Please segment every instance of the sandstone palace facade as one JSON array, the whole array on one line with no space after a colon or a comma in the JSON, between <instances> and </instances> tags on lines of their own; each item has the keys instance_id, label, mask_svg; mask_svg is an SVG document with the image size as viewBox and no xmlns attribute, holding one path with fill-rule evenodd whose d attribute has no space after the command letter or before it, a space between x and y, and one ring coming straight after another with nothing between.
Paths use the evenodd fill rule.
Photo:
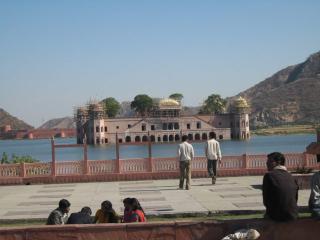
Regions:
<instances>
[{"instance_id":1,"label":"sandstone palace facade","mask_svg":"<svg viewBox=\"0 0 320 240\"><path fill-rule=\"evenodd\" d=\"M88 144L112 144L117 142L122 143L135 143L151 141L156 143L179 142L182 135L187 135L191 141L202 141L207 140L210 136L215 134L218 139L250 139L248 107L246 100L240 97L232 103L229 113L209 115L183 115L181 103L172 99L163 99L159 101L147 117L109 118L105 116L102 105L98 103L89 104L85 107L77 108L75 113L77 132L77 142L82 144L85 138Z\"/></svg>"}]
</instances>

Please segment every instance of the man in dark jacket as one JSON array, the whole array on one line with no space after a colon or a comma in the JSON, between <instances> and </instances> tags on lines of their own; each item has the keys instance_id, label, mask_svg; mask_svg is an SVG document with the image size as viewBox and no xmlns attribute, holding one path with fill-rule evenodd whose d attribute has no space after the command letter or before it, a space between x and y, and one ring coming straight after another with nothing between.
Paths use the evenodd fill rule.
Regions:
<instances>
[{"instance_id":1,"label":"man in dark jacket","mask_svg":"<svg viewBox=\"0 0 320 240\"><path fill-rule=\"evenodd\" d=\"M275 221L286 221L295 220L298 216L298 208L297 204L298 196L298 186L296 182L291 175L287 170L285 166L285 159L284 155L278 152L274 152L270 154L269 153L267 162L268 172L264 175L263 182L263 202L266 208L266 212L265 217Z\"/></svg>"},{"instance_id":2,"label":"man in dark jacket","mask_svg":"<svg viewBox=\"0 0 320 240\"><path fill-rule=\"evenodd\" d=\"M91 216L92 212L90 208L91 207L83 207L80 212L74 213L72 213L68 219L67 224L89 224L93 223Z\"/></svg>"}]
</instances>

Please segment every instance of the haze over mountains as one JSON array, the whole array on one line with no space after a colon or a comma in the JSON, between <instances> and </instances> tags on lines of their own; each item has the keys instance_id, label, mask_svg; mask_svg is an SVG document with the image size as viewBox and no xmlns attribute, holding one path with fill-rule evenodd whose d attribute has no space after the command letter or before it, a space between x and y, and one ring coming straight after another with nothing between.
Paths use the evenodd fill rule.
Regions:
<instances>
[{"instance_id":1,"label":"haze over mountains","mask_svg":"<svg viewBox=\"0 0 320 240\"><path fill-rule=\"evenodd\" d=\"M242 92L235 96L228 98L229 102L235 98L241 96L246 98L251 107L251 126L269 126L287 123L319 123L320 115L320 52L313 54L305 61L299 64L288 67L279 71L270 77L250 88ZM4 110L0 108L0 126L10 124L13 129L30 129L33 127L26 123L12 116ZM38 128L44 129L53 128L74 128L75 126L72 117L51 119ZM127 117L134 114L130 107L130 102L123 102L118 116ZM195 113L198 107L186 107L183 109L188 113Z\"/></svg>"}]
</instances>

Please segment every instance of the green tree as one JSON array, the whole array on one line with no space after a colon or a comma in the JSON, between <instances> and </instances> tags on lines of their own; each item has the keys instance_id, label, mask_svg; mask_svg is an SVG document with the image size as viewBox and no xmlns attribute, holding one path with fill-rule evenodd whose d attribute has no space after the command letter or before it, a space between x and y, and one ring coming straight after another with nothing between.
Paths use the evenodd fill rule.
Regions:
<instances>
[{"instance_id":1,"label":"green tree","mask_svg":"<svg viewBox=\"0 0 320 240\"><path fill-rule=\"evenodd\" d=\"M18 156L14 154L13 153L10 161L10 163L30 163L39 162L39 160L37 160L28 155L22 156Z\"/></svg>"},{"instance_id":2,"label":"green tree","mask_svg":"<svg viewBox=\"0 0 320 240\"><path fill-rule=\"evenodd\" d=\"M8 164L23 163L30 163L39 162L39 160L35 159L28 155L22 156L17 156L16 154L12 154L10 161L6 152L3 152L1 160L1 164Z\"/></svg>"},{"instance_id":3,"label":"green tree","mask_svg":"<svg viewBox=\"0 0 320 240\"><path fill-rule=\"evenodd\" d=\"M1 164L6 164L10 163L9 158L8 160L8 156L6 152L3 152L1 160Z\"/></svg>"},{"instance_id":4,"label":"green tree","mask_svg":"<svg viewBox=\"0 0 320 240\"><path fill-rule=\"evenodd\" d=\"M153 102L152 98L145 94L141 94L136 96L135 95L134 101L131 102L131 108L135 110L137 112L142 116L148 115L146 114L151 110L153 106Z\"/></svg>"},{"instance_id":5,"label":"green tree","mask_svg":"<svg viewBox=\"0 0 320 240\"><path fill-rule=\"evenodd\" d=\"M103 100L103 104L105 112L108 117L115 117L119 111L120 109L120 104L115 98L111 97L110 97Z\"/></svg>"},{"instance_id":6,"label":"green tree","mask_svg":"<svg viewBox=\"0 0 320 240\"><path fill-rule=\"evenodd\" d=\"M179 101L180 101L184 98L183 94L179 93L174 93L170 95L169 98Z\"/></svg>"},{"instance_id":7,"label":"green tree","mask_svg":"<svg viewBox=\"0 0 320 240\"><path fill-rule=\"evenodd\" d=\"M201 114L210 114L215 113L215 114L224 112L227 101L225 99L221 98L221 96L217 94L213 94L209 96L208 97L204 102L199 112Z\"/></svg>"}]
</instances>

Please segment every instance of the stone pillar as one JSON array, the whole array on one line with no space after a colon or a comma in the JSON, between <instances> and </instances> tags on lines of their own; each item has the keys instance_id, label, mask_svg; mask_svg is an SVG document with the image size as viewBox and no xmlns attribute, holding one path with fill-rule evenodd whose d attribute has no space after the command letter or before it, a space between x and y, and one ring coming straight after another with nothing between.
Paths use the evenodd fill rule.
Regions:
<instances>
[{"instance_id":1,"label":"stone pillar","mask_svg":"<svg viewBox=\"0 0 320 240\"><path fill-rule=\"evenodd\" d=\"M149 165L148 163L149 167L149 172L153 172L153 167L152 152L152 145L149 133L148 131L148 157Z\"/></svg>"},{"instance_id":2,"label":"stone pillar","mask_svg":"<svg viewBox=\"0 0 320 240\"><path fill-rule=\"evenodd\" d=\"M118 134L116 132L116 173L120 173L121 171L120 161L119 148Z\"/></svg>"},{"instance_id":3,"label":"stone pillar","mask_svg":"<svg viewBox=\"0 0 320 240\"><path fill-rule=\"evenodd\" d=\"M246 153L242 155L243 159L242 157L243 164L243 168L246 169L247 169L248 165L249 165L248 162L248 158Z\"/></svg>"},{"instance_id":4,"label":"stone pillar","mask_svg":"<svg viewBox=\"0 0 320 240\"><path fill-rule=\"evenodd\" d=\"M84 163L84 169L83 173L86 174L90 173L89 172L88 162L87 151L87 144L85 138L83 141L83 147Z\"/></svg>"},{"instance_id":5,"label":"stone pillar","mask_svg":"<svg viewBox=\"0 0 320 240\"><path fill-rule=\"evenodd\" d=\"M26 178L26 173L25 164L23 161L20 165L20 177L24 178L25 176Z\"/></svg>"},{"instance_id":6,"label":"stone pillar","mask_svg":"<svg viewBox=\"0 0 320 240\"><path fill-rule=\"evenodd\" d=\"M303 166L305 167L309 167L308 154L305 152L303 152Z\"/></svg>"},{"instance_id":7,"label":"stone pillar","mask_svg":"<svg viewBox=\"0 0 320 240\"><path fill-rule=\"evenodd\" d=\"M55 150L54 137L52 137L51 140L52 156L52 161L51 174L52 176L56 176L56 163L55 154Z\"/></svg>"}]
</instances>

